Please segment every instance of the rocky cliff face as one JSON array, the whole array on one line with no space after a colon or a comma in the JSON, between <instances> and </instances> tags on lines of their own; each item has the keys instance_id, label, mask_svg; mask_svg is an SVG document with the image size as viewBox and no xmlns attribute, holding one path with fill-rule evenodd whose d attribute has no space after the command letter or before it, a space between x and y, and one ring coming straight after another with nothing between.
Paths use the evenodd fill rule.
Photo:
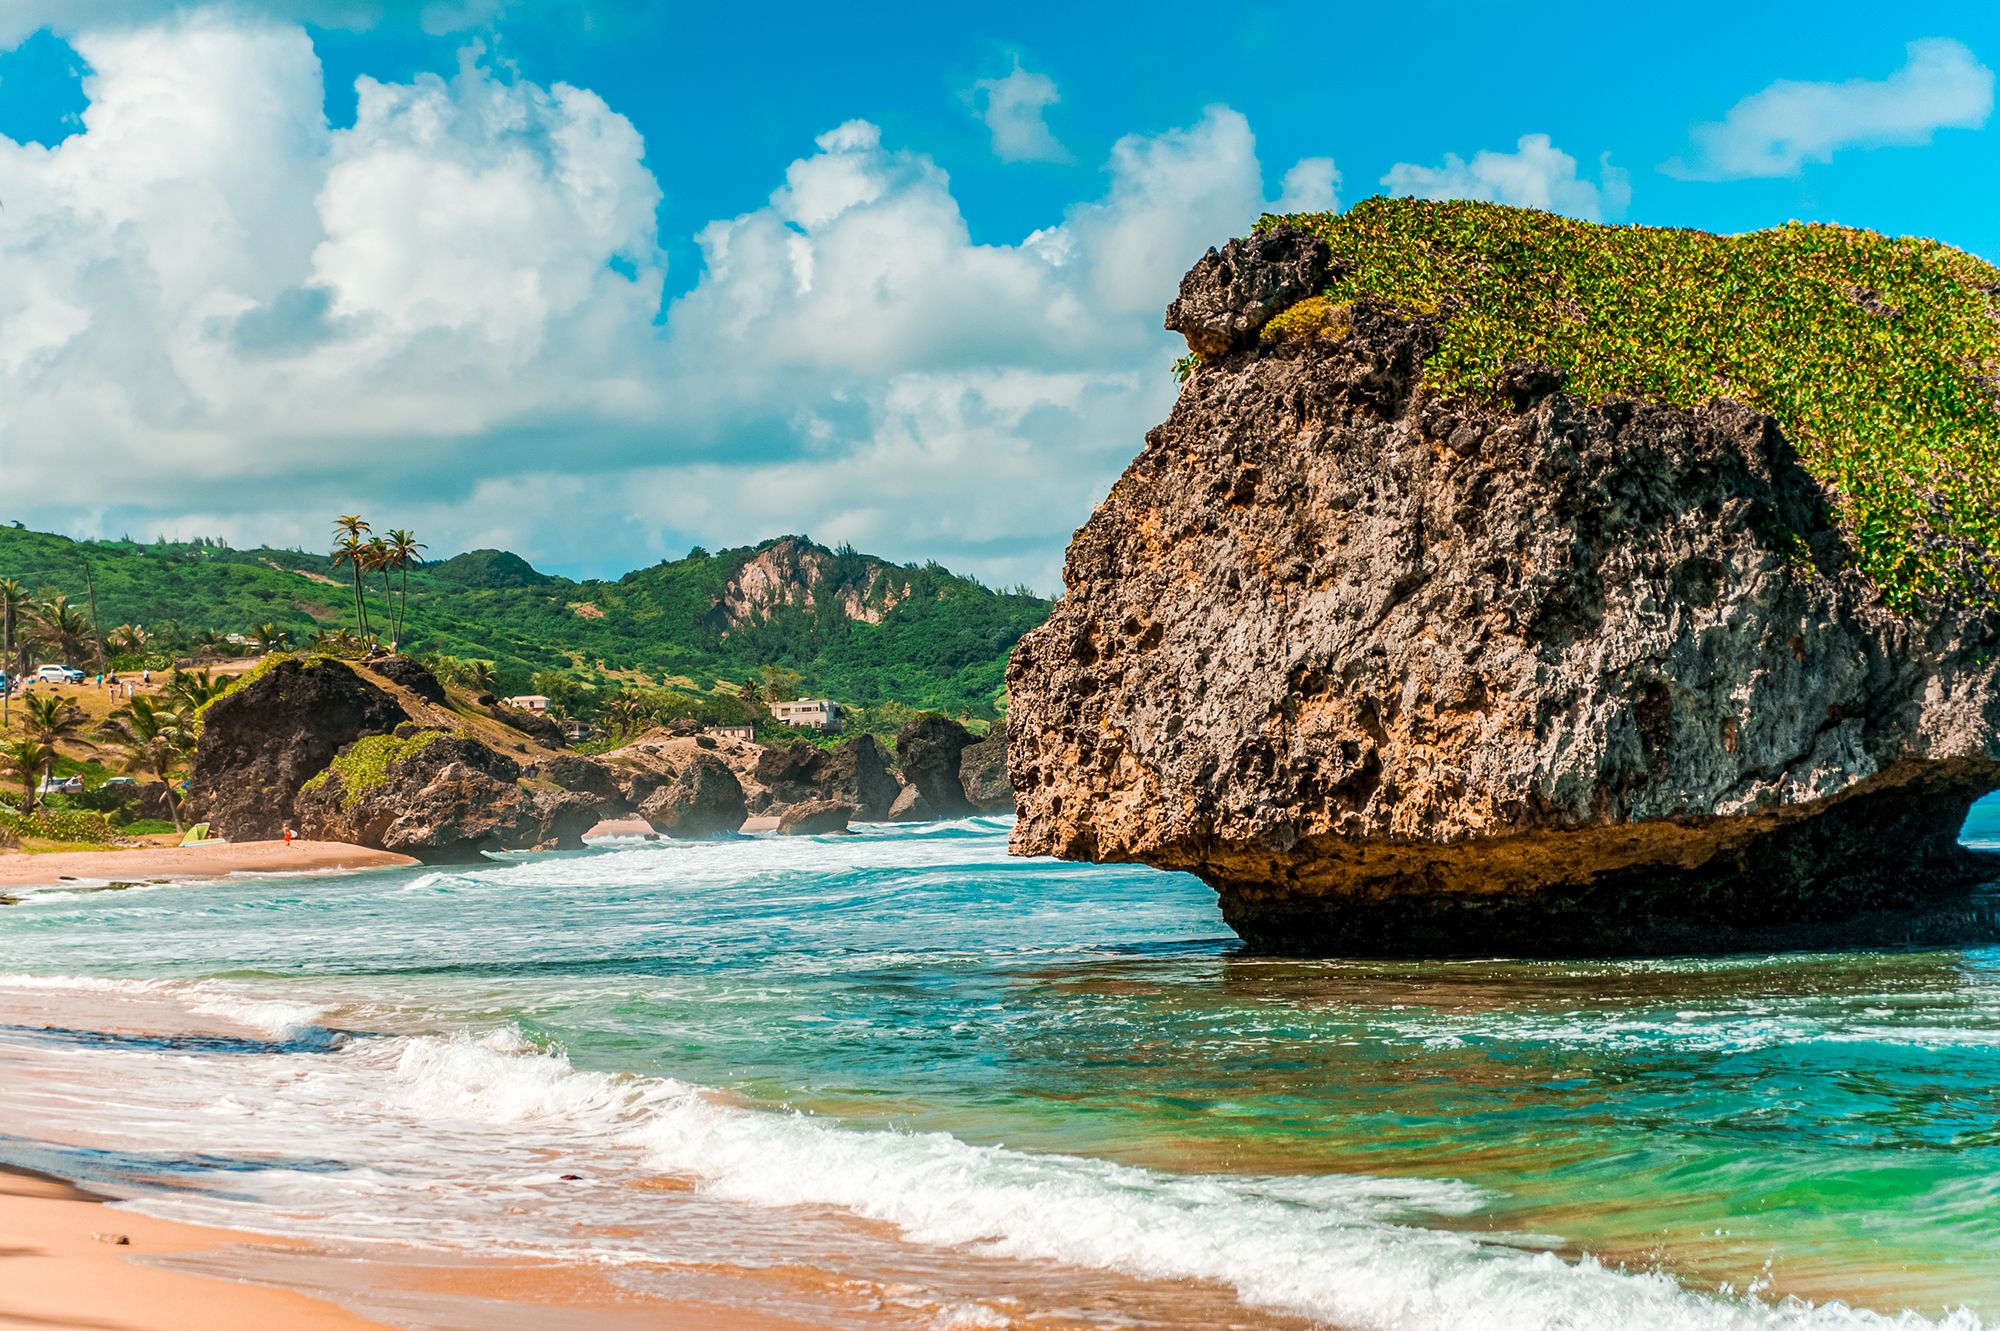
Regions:
<instances>
[{"instance_id":1,"label":"rocky cliff face","mask_svg":"<svg viewBox=\"0 0 2000 1331\"><path fill-rule=\"evenodd\" d=\"M845 618L875 625L911 591L906 581L897 581L895 568L874 559L861 559L852 566L833 551L797 537L785 537L761 549L729 578L704 622L723 635L750 624L768 622L781 608L814 609L829 603L837 606Z\"/></svg>"},{"instance_id":2,"label":"rocky cliff face","mask_svg":"<svg viewBox=\"0 0 2000 1331\"><path fill-rule=\"evenodd\" d=\"M1898 615L1859 574L1826 499L1774 419L1724 401L1687 411L1641 402L1573 400L1553 370L1517 365L1492 400L1444 398L1421 381L1441 319L1356 303L1303 338L1260 338L1270 317L1319 290L1333 260L1319 239L1283 231L1213 253L1190 274L1169 320L1203 356L1174 409L1069 548L1063 600L1017 650L1008 673L1010 766L1019 801L1017 851L1187 869L1217 888L1229 923L1260 949L1331 953L1648 951L1770 942L1935 899L2000 872L1955 844L1969 803L2000 784L2000 617L1978 609Z\"/></svg>"}]
</instances>

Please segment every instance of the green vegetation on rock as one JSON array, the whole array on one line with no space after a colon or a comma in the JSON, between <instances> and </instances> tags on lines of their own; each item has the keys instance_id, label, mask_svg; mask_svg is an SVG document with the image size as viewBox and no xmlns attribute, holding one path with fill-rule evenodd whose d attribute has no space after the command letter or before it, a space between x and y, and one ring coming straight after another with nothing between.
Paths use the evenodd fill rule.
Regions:
<instances>
[{"instance_id":1,"label":"green vegetation on rock","mask_svg":"<svg viewBox=\"0 0 2000 1331\"><path fill-rule=\"evenodd\" d=\"M1374 199L1346 212L1263 218L1258 227L1293 225L1326 238L1335 270L1323 302L1277 316L1278 336L1319 331L1345 306L1365 299L1438 321L1440 344L1424 369L1426 383L1445 395L1492 398L1499 373L1516 362L1544 363L1566 374L1566 392L1592 403L1623 397L1689 408L1717 399L1738 400L1779 420L1808 471L1832 492L1861 568L1899 608L1941 598L2000 602L2000 269L1937 242L1799 222L1729 238L1691 230L1604 226L1488 203Z\"/></svg>"},{"instance_id":2,"label":"green vegetation on rock","mask_svg":"<svg viewBox=\"0 0 2000 1331\"><path fill-rule=\"evenodd\" d=\"M326 769L304 783L300 792L317 790L336 777L341 781L342 808L351 812L364 794L386 783L393 765L447 736L448 732L440 730L423 730L404 738L389 734L366 736L358 740L332 761Z\"/></svg>"}]
</instances>

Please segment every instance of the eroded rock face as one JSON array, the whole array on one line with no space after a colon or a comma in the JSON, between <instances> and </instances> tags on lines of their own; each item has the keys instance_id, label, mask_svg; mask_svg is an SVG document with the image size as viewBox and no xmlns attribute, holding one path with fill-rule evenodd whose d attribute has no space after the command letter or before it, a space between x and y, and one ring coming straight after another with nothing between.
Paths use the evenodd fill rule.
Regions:
<instances>
[{"instance_id":1,"label":"eroded rock face","mask_svg":"<svg viewBox=\"0 0 2000 1331\"><path fill-rule=\"evenodd\" d=\"M851 806L831 800L813 800L791 805L780 816L777 831L780 835L823 835L846 831L855 812Z\"/></svg>"},{"instance_id":2,"label":"eroded rock face","mask_svg":"<svg viewBox=\"0 0 2000 1331\"><path fill-rule=\"evenodd\" d=\"M1017 851L1190 870L1217 888L1229 923L1260 949L1331 953L1644 952L1785 942L1937 899L2000 871L1955 843L1970 802L2000 784L2000 622L1989 612L1901 618L1855 573L1822 494L1772 419L1726 402L1691 412L1625 401L1591 407L1565 396L1554 373L1527 365L1508 377L1505 406L1444 403L1418 384L1431 328L1362 306L1338 341L1261 344L1216 310L1263 318L1270 302L1237 293L1292 288L1290 258L1266 282L1244 272L1249 250L1198 265L1175 308L1192 341L1226 328L1230 349L1195 371L1174 409L1068 550L1065 597L1015 653L1008 676Z\"/></svg>"},{"instance_id":3,"label":"eroded rock face","mask_svg":"<svg viewBox=\"0 0 2000 1331\"><path fill-rule=\"evenodd\" d=\"M700 839L736 833L748 815L742 786L725 762L707 753L693 754L670 782L649 795L638 807L638 812L659 834L682 839Z\"/></svg>"},{"instance_id":4,"label":"eroded rock face","mask_svg":"<svg viewBox=\"0 0 2000 1331\"><path fill-rule=\"evenodd\" d=\"M1329 258L1325 240L1291 229L1282 228L1232 241L1220 251L1210 249L1183 280L1178 298L1167 309L1166 328L1183 334L1191 350L1207 358L1219 357L1254 341L1265 322L1304 297L1318 294L1326 286Z\"/></svg>"},{"instance_id":5,"label":"eroded rock face","mask_svg":"<svg viewBox=\"0 0 2000 1331\"><path fill-rule=\"evenodd\" d=\"M771 793L769 808L781 812L791 805L812 802L831 802L849 805L851 816L868 821L885 820L901 786L889 769L887 755L873 735L861 735L828 750L801 740L783 748L766 748L757 759L755 779Z\"/></svg>"},{"instance_id":6,"label":"eroded rock face","mask_svg":"<svg viewBox=\"0 0 2000 1331\"><path fill-rule=\"evenodd\" d=\"M446 703L446 693L441 683L428 668L411 658L400 656L388 656L366 663L368 669L429 702L440 704Z\"/></svg>"},{"instance_id":7,"label":"eroded rock face","mask_svg":"<svg viewBox=\"0 0 2000 1331\"><path fill-rule=\"evenodd\" d=\"M238 841L277 838L292 817L298 789L327 766L341 748L365 735L385 733L411 718L394 697L343 662L329 659L282 660L206 708L190 786L189 803L194 819L209 821L216 836Z\"/></svg>"},{"instance_id":8,"label":"eroded rock face","mask_svg":"<svg viewBox=\"0 0 2000 1331\"><path fill-rule=\"evenodd\" d=\"M967 800L977 811L991 813L1011 813L1014 809L1014 794L1007 768L1006 727L997 725L986 738L965 748L960 756L960 784Z\"/></svg>"},{"instance_id":9,"label":"eroded rock face","mask_svg":"<svg viewBox=\"0 0 2000 1331\"><path fill-rule=\"evenodd\" d=\"M944 716L923 716L905 725L897 734L896 757L906 782L917 790L929 818L957 818L974 811L964 792L959 773L962 752L974 742L966 728Z\"/></svg>"},{"instance_id":10,"label":"eroded rock face","mask_svg":"<svg viewBox=\"0 0 2000 1331\"><path fill-rule=\"evenodd\" d=\"M407 854L431 864L478 861L484 851L581 846L581 835L598 820L599 800L576 792L530 790L519 782L520 766L476 740L460 735L430 732L409 737L407 753L386 764L380 778L351 788L338 763L300 794L296 802L300 829L308 838L343 841Z\"/></svg>"}]
</instances>

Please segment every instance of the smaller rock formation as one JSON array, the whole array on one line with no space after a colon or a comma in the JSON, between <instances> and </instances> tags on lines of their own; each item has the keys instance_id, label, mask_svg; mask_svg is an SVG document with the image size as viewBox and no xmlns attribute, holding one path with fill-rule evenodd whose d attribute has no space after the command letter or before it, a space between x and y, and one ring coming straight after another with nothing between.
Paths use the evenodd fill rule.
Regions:
<instances>
[{"instance_id":1,"label":"smaller rock formation","mask_svg":"<svg viewBox=\"0 0 2000 1331\"><path fill-rule=\"evenodd\" d=\"M847 831L854 812L851 806L831 800L812 800L788 806L780 818L777 830L780 835L824 835Z\"/></svg>"},{"instance_id":2,"label":"smaller rock formation","mask_svg":"<svg viewBox=\"0 0 2000 1331\"><path fill-rule=\"evenodd\" d=\"M1280 229L1233 241L1224 252L1211 248L1184 278L1177 298L1166 311L1166 328L1183 333L1191 350L1206 358L1215 358L1255 342L1261 329L1272 317L1305 297L1316 295L1325 287L1329 263L1328 248L1324 240L1290 229Z\"/></svg>"},{"instance_id":3,"label":"smaller rock formation","mask_svg":"<svg viewBox=\"0 0 2000 1331\"><path fill-rule=\"evenodd\" d=\"M962 752L974 742L966 728L944 716L928 715L910 722L899 732L896 743L897 761L907 782L916 789L931 818L959 817L974 811L962 786L959 771Z\"/></svg>"},{"instance_id":4,"label":"smaller rock formation","mask_svg":"<svg viewBox=\"0 0 2000 1331\"><path fill-rule=\"evenodd\" d=\"M792 805L809 802L833 802L849 805L857 819L883 821L901 788L889 769L888 757L874 736L862 735L828 750L802 740L782 748L765 748L755 767L755 779L770 792L769 810L779 812Z\"/></svg>"},{"instance_id":5,"label":"smaller rock formation","mask_svg":"<svg viewBox=\"0 0 2000 1331\"><path fill-rule=\"evenodd\" d=\"M568 740L560 724L546 716L498 703L487 708L491 716L546 748L561 749L567 746Z\"/></svg>"},{"instance_id":6,"label":"smaller rock formation","mask_svg":"<svg viewBox=\"0 0 2000 1331\"><path fill-rule=\"evenodd\" d=\"M896 822L933 821L940 817L915 786L906 785L901 788L889 811L886 821Z\"/></svg>"},{"instance_id":7,"label":"smaller rock formation","mask_svg":"<svg viewBox=\"0 0 2000 1331\"><path fill-rule=\"evenodd\" d=\"M444 686L429 669L413 659L402 656L388 656L364 663L366 668L382 678L409 691L425 701L442 705L447 701Z\"/></svg>"},{"instance_id":8,"label":"smaller rock formation","mask_svg":"<svg viewBox=\"0 0 2000 1331\"><path fill-rule=\"evenodd\" d=\"M647 797L637 811L659 833L679 839L700 839L736 833L748 815L742 786L725 762L707 753L696 753L670 782Z\"/></svg>"},{"instance_id":9,"label":"smaller rock formation","mask_svg":"<svg viewBox=\"0 0 2000 1331\"><path fill-rule=\"evenodd\" d=\"M534 792L520 784L518 764L468 736L429 729L409 736L370 735L350 746L299 792L296 803L300 829L308 838L343 841L407 854L430 864L475 862L488 850L581 845L581 834L597 821L599 800L573 792Z\"/></svg>"},{"instance_id":10,"label":"smaller rock formation","mask_svg":"<svg viewBox=\"0 0 2000 1331\"><path fill-rule=\"evenodd\" d=\"M587 758L563 753L540 764L539 777L565 791L589 794L606 803L622 803L625 795L616 776L606 765Z\"/></svg>"},{"instance_id":11,"label":"smaller rock formation","mask_svg":"<svg viewBox=\"0 0 2000 1331\"><path fill-rule=\"evenodd\" d=\"M276 658L205 709L190 783L189 806L193 817L210 823L215 836L238 841L277 838L294 815L294 801L301 787L327 767L341 748L366 735L385 734L411 717L392 695L341 660Z\"/></svg>"},{"instance_id":12,"label":"smaller rock formation","mask_svg":"<svg viewBox=\"0 0 2000 1331\"><path fill-rule=\"evenodd\" d=\"M1001 724L995 726L986 738L965 748L960 757L960 781L966 800L981 813L1013 813L1015 805L1013 788L1008 774L1006 728Z\"/></svg>"}]
</instances>

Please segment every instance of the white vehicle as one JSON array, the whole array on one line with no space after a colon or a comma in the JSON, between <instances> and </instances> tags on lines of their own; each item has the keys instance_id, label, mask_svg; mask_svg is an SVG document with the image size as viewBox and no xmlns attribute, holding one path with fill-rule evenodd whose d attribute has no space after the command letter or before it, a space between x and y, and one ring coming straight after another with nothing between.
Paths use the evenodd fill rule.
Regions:
<instances>
[{"instance_id":1,"label":"white vehicle","mask_svg":"<svg viewBox=\"0 0 2000 1331\"><path fill-rule=\"evenodd\" d=\"M39 785L39 794L43 796L54 794L83 794L85 788L82 776L73 776L64 778L51 776L44 779Z\"/></svg>"},{"instance_id":2,"label":"white vehicle","mask_svg":"<svg viewBox=\"0 0 2000 1331\"><path fill-rule=\"evenodd\" d=\"M70 666L57 664L45 664L38 667L33 678L35 682L54 683L82 683L86 678L85 672Z\"/></svg>"}]
</instances>

